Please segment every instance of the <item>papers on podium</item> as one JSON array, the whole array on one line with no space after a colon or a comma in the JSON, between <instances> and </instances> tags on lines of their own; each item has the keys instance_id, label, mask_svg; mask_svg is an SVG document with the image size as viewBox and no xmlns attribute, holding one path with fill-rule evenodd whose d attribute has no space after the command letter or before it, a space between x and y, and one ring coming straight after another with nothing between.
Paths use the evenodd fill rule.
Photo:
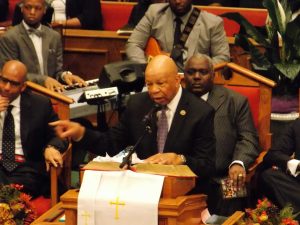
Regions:
<instances>
[{"instance_id":1,"label":"papers on podium","mask_svg":"<svg viewBox=\"0 0 300 225\"><path fill-rule=\"evenodd\" d=\"M158 204L160 197L164 178L163 176L139 173L136 173L129 170L124 171L97 171L89 170L85 172L78 199L78 216L77 220L79 225L95 225L99 224L104 225L113 225L117 224L128 225L158 225Z\"/></svg>"}]
</instances>

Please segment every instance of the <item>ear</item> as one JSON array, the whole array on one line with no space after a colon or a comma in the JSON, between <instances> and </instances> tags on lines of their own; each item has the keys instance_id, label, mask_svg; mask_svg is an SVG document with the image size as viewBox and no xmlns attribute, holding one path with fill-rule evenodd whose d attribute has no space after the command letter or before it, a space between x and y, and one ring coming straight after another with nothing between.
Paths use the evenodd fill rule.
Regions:
<instances>
[{"instance_id":1,"label":"ear","mask_svg":"<svg viewBox=\"0 0 300 225\"><path fill-rule=\"evenodd\" d=\"M27 83L25 81L21 88L21 92L22 92L26 89L27 85Z\"/></svg>"}]
</instances>

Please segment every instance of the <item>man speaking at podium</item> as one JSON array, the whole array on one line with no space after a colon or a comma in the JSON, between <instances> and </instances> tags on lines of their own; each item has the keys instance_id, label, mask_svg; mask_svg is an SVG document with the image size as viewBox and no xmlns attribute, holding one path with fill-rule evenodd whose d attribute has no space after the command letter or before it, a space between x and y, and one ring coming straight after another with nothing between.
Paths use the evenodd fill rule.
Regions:
<instances>
[{"instance_id":1,"label":"man speaking at podium","mask_svg":"<svg viewBox=\"0 0 300 225\"><path fill-rule=\"evenodd\" d=\"M128 146L135 145L140 137L144 136L136 149L137 156L141 159L146 159L147 163L169 164L177 165L180 164L187 164L202 180L212 175L214 171L215 157L214 112L213 108L203 101L197 98L183 89L180 84L181 79L177 72L177 67L173 60L167 56L160 55L153 58L148 65L145 72L145 82L148 89L148 93L140 93L133 96L129 99L126 109L117 125L105 133L89 130L77 123L66 121L57 121L50 124L56 126L56 130L59 137L64 138L69 137L78 144L88 149L92 149L93 153L103 155L107 152L111 156L116 154ZM143 136L146 131L148 133Z\"/></svg>"}]
</instances>

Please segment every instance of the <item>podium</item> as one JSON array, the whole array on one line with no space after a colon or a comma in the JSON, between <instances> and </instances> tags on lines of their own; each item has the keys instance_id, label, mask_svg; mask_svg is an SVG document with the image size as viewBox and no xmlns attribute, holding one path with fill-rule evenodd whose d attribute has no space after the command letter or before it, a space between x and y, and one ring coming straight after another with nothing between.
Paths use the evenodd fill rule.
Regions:
<instances>
[{"instance_id":1,"label":"podium","mask_svg":"<svg viewBox=\"0 0 300 225\"><path fill-rule=\"evenodd\" d=\"M196 177L186 177L166 176L164 181L162 194L159 202L158 211L159 218L158 216L159 225L195 225L202 224L201 219L201 213L206 207L206 200L207 196L203 194L191 195L186 195L194 186ZM65 215L66 219L65 224L68 225L77 225L77 202L78 198L79 190L70 190L61 196L62 207L65 211ZM96 162L92 162L92 167L89 163L84 169L90 169L94 168Z\"/></svg>"}]
</instances>

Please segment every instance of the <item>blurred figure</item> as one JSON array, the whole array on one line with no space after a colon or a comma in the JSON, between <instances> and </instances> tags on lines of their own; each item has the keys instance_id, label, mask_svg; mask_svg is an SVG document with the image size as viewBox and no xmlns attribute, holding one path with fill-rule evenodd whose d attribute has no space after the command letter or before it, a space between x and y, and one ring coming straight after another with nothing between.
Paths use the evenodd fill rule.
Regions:
<instances>
[{"instance_id":1,"label":"blurred figure","mask_svg":"<svg viewBox=\"0 0 300 225\"><path fill-rule=\"evenodd\" d=\"M237 190L241 188L245 185L246 176L246 172L250 165L253 164L260 151L257 132L255 128L247 98L234 91L218 85L214 85L214 71L212 61L209 57L205 55L198 54L191 57L186 63L184 75L187 89L198 97L206 101L215 109L214 127L216 138L216 172L208 198L208 205L210 213L227 216L231 215L238 210L244 210L246 203L246 199L239 198L233 199L224 199L220 191L221 183L221 179L228 176L233 180L234 185Z\"/></svg>"},{"instance_id":2,"label":"blurred figure","mask_svg":"<svg viewBox=\"0 0 300 225\"><path fill-rule=\"evenodd\" d=\"M267 170L261 173L258 185L260 189L260 193L270 199L276 205L281 208L285 207L289 202L296 213L300 212L300 195L298 194L300 187L300 119L297 119L288 127L280 138L276 140L274 144L265 156L263 163ZM298 213L297 220L300 221L300 216Z\"/></svg>"},{"instance_id":3,"label":"blurred figure","mask_svg":"<svg viewBox=\"0 0 300 225\"><path fill-rule=\"evenodd\" d=\"M82 29L97 30L103 30L102 20L101 7L100 1L96 0L46 0L47 7L46 12L41 22L42 24L55 27L61 27ZM17 4L14 12L13 25L17 25L22 21L23 17L21 10L23 2Z\"/></svg>"},{"instance_id":4,"label":"blurred figure","mask_svg":"<svg viewBox=\"0 0 300 225\"><path fill-rule=\"evenodd\" d=\"M14 59L18 60L25 64L28 70L27 79L44 86L51 90L60 92L65 89L63 83L70 85L77 83L81 86L86 85L84 81L78 76L74 75L69 71L63 71L63 52L61 40L59 33L41 24L41 20L46 11L46 5L45 0L23 0L22 12L24 19L20 24L10 29L0 37L0 66L2 66L6 61Z\"/></svg>"},{"instance_id":5,"label":"blurred figure","mask_svg":"<svg viewBox=\"0 0 300 225\"><path fill-rule=\"evenodd\" d=\"M157 40L158 44L163 52L170 53L175 62L180 70L183 69L183 64L188 58L197 53L207 54L211 56L214 64L217 63L229 61L230 57L229 48L223 24L222 18L202 10L197 17L193 26L189 25L189 30L191 31L182 47L178 48L179 44L181 45L182 34L187 23L188 23L190 15L194 15L196 11L192 6L192 0L169 0L169 3L160 3L150 5L145 15L134 29L126 45L126 54L129 59L142 63L147 63L147 57L145 54L145 49L149 38L152 37ZM175 55L173 50L177 50Z\"/></svg>"}]
</instances>

